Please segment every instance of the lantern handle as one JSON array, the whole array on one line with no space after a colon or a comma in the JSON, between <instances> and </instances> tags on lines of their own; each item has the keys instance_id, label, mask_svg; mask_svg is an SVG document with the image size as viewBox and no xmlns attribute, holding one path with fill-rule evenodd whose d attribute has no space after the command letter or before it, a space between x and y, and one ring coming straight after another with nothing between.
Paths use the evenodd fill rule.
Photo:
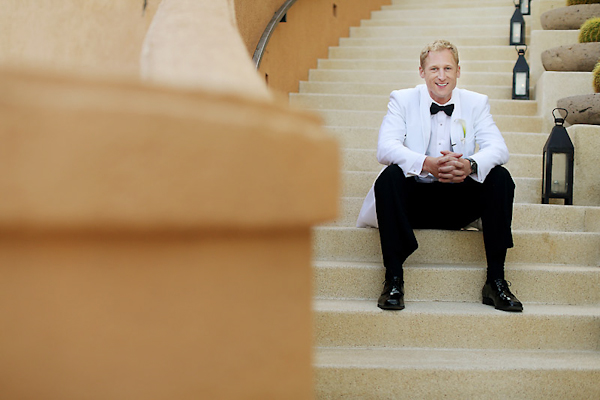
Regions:
<instances>
[{"instance_id":1,"label":"lantern handle","mask_svg":"<svg viewBox=\"0 0 600 400\"><path fill-rule=\"evenodd\" d=\"M555 124L558 125L563 125L568 115L568 110L567 110L563 108L555 108L552 112L552 114L555 120ZM565 116L563 117L557 118L554 113L558 110L561 110L565 112Z\"/></svg>"},{"instance_id":2,"label":"lantern handle","mask_svg":"<svg viewBox=\"0 0 600 400\"><path fill-rule=\"evenodd\" d=\"M513 2L515 6L516 7L520 7L520 4L521 0L513 0Z\"/></svg>"},{"instance_id":3,"label":"lantern handle","mask_svg":"<svg viewBox=\"0 0 600 400\"><path fill-rule=\"evenodd\" d=\"M523 45L515 45L515 48L518 54L525 54L525 51L526 53L528 47L527 46L526 44L521 44ZM521 48L524 46L524 49Z\"/></svg>"}]
</instances>

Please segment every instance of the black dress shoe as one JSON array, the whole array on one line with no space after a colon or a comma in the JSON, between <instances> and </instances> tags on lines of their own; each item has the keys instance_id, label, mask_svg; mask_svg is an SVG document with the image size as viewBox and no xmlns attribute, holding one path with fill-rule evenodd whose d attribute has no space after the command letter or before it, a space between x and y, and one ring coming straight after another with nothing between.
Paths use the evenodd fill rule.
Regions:
<instances>
[{"instance_id":1,"label":"black dress shoe","mask_svg":"<svg viewBox=\"0 0 600 400\"><path fill-rule=\"evenodd\" d=\"M378 307L385 310L401 310L405 308L404 301L404 285L399 277L394 277L384 282L384 287L380 297L378 301Z\"/></svg>"},{"instance_id":2,"label":"black dress shoe","mask_svg":"<svg viewBox=\"0 0 600 400\"><path fill-rule=\"evenodd\" d=\"M482 290L483 304L494 306L497 310L519 312L523 311L523 306L516 296L509 291L509 283L505 280L501 279L497 279L491 283L486 283Z\"/></svg>"}]
</instances>

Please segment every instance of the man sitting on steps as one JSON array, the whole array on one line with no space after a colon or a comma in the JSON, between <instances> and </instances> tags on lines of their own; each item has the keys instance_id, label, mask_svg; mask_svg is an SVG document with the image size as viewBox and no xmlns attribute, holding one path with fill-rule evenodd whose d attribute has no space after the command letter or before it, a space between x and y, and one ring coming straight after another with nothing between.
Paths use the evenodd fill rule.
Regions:
<instances>
[{"instance_id":1,"label":"man sitting on steps","mask_svg":"<svg viewBox=\"0 0 600 400\"><path fill-rule=\"evenodd\" d=\"M507 146L491 115L487 96L455 87L461 71L456 46L446 41L439 40L430 44L421 52L419 73L426 83L411 89L399 90L391 92L387 113L379 131L377 155L378 161L386 166L377 179L364 202L357 223L358 227L378 227L384 264L386 271L383 291L378 301L378 307L388 310L405 309L404 298L403 263L419 247L412 229L461 229L481 217L487 265L487 279L482 289L483 303L504 311L523 311L523 305L510 291L504 276L504 266L507 249L513 247L511 227L514 192L515 185L509 172L502 166L509 158ZM442 248L449 244L439 243Z\"/></svg>"}]
</instances>

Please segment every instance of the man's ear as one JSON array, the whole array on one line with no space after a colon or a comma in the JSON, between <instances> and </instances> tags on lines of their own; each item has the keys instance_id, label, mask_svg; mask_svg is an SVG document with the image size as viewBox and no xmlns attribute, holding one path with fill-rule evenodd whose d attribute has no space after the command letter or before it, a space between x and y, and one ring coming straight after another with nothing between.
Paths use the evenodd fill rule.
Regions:
<instances>
[{"instance_id":1,"label":"man's ear","mask_svg":"<svg viewBox=\"0 0 600 400\"><path fill-rule=\"evenodd\" d=\"M457 78L460 78L460 73L461 71L460 64L457 69Z\"/></svg>"},{"instance_id":2,"label":"man's ear","mask_svg":"<svg viewBox=\"0 0 600 400\"><path fill-rule=\"evenodd\" d=\"M419 68L419 74L421 78L424 78L424 71L422 67L420 65Z\"/></svg>"}]
</instances>

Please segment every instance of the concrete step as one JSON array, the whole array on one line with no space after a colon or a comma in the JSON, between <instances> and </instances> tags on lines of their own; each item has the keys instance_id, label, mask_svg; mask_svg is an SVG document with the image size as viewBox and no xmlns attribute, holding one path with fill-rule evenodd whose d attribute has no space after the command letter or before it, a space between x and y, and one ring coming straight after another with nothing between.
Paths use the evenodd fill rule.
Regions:
<instances>
[{"instance_id":1,"label":"concrete step","mask_svg":"<svg viewBox=\"0 0 600 400\"><path fill-rule=\"evenodd\" d=\"M341 127L329 126L327 128L330 134L335 137L343 148L370 149L375 149L377 145L378 132L379 128L355 127ZM539 133L507 132L502 132L503 136L511 154L542 154L543 148L549 134Z\"/></svg>"},{"instance_id":2,"label":"concrete step","mask_svg":"<svg viewBox=\"0 0 600 400\"><path fill-rule=\"evenodd\" d=\"M465 7L497 7L506 6L506 2L501 0L487 0L483 2L480 0L428 0L428 4L430 5L432 9L437 8L442 8L446 6L455 6L461 5ZM390 5L383 6L389 8L413 8L412 2L408 2L405 0L392 0Z\"/></svg>"},{"instance_id":3,"label":"concrete step","mask_svg":"<svg viewBox=\"0 0 600 400\"><path fill-rule=\"evenodd\" d=\"M373 60L351 59L347 60L339 59L335 60L321 59L318 62L318 69L347 70L371 70L409 71L412 72L418 70L419 60ZM490 61L468 60L461 63L461 73L482 72L512 72L516 61ZM371 41L378 39L359 39Z\"/></svg>"},{"instance_id":4,"label":"concrete step","mask_svg":"<svg viewBox=\"0 0 600 400\"><path fill-rule=\"evenodd\" d=\"M389 38L401 39L403 45L415 45L419 44L423 46L441 37L457 45L461 42L462 47L471 43L478 46L486 46L485 42L480 41L483 38L492 40L502 37L504 38L500 45L505 45L508 39L507 35L510 31L509 26L505 32L494 35L488 32L480 32L482 35L473 35L473 32L465 32L459 33L451 29L446 29L445 34L439 35L439 33L429 33L425 32L420 35L406 35L406 29L403 36L398 36L399 32L398 27L390 26L356 26L349 29L349 38ZM510 17L506 21L508 27ZM491 42L486 45L492 45Z\"/></svg>"},{"instance_id":5,"label":"concrete step","mask_svg":"<svg viewBox=\"0 0 600 400\"><path fill-rule=\"evenodd\" d=\"M600 353L592 351L552 351L435 349L381 348L317 348L315 356L316 398L323 399L487 399L491 398L521 400L542 399L600 399ZM526 333L518 332L517 340Z\"/></svg>"},{"instance_id":6,"label":"concrete step","mask_svg":"<svg viewBox=\"0 0 600 400\"><path fill-rule=\"evenodd\" d=\"M343 171L369 171L378 172L384 167L377 161L375 149L347 149L342 153L343 167ZM524 177L541 177L543 172L542 165L542 153L536 155L518 154L512 154L508 163L505 165L514 175Z\"/></svg>"},{"instance_id":7,"label":"concrete step","mask_svg":"<svg viewBox=\"0 0 600 400\"><path fill-rule=\"evenodd\" d=\"M371 28L365 27L361 28L353 27L349 38L340 38L339 45L342 46L400 46L406 44L406 39L399 37L387 35L385 29L387 28ZM507 41L506 34L495 36L460 36L450 34L442 36L458 47L460 56L460 49L465 46L505 46ZM438 36L420 36L419 41L423 47L439 38Z\"/></svg>"},{"instance_id":8,"label":"concrete step","mask_svg":"<svg viewBox=\"0 0 600 400\"><path fill-rule=\"evenodd\" d=\"M372 149L376 149L377 145L379 128L349 127L344 127L328 126L330 127L325 127L330 135L334 137L338 142L341 148Z\"/></svg>"},{"instance_id":9,"label":"concrete step","mask_svg":"<svg viewBox=\"0 0 600 400\"><path fill-rule=\"evenodd\" d=\"M552 231L561 232L600 232L600 207L573 206L538 204L516 203L513 208L513 229L518 230ZM339 216L334 220L321 226L353 227L356 225L356 220L365 197L344 197L340 199L340 209Z\"/></svg>"},{"instance_id":10,"label":"concrete step","mask_svg":"<svg viewBox=\"0 0 600 400\"><path fill-rule=\"evenodd\" d=\"M290 93L290 104L301 108L317 110L321 109L334 110L380 111L386 111L389 100L389 95L349 95L327 94L297 93ZM531 100L524 101L520 100L510 100L490 99L490 106L492 115L519 115L532 116L537 114L538 102Z\"/></svg>"},{"instance_id":11,"label":"concrete step","mask_svg":"<svg viewBox=\"0 0 600 400\"><path fill-rule=\"evenodd\" d=\"M365 27L392 26L409 27L432 26L445 27L451 29L458 26L469 26L473 22L473 18L468 16L457 17L452 19L444 18L416 18L408 16L404 16L399 18L381 13L379 13L380 18L375 18L362 20L360 26ZM491 15L477 18L476 22L478 26L484 25L490 28L501 28L506 29L510 18L507 19L505 15Z\"/></svg>"},{"instance_id":12,"label":"concrete step","mask_svg":"<svg viewBox=\"0 0 600 400\"><path fill-rule=\"evenodd\" d=\"M386 13L395 12L412 15L430 15L435 16L441 14L445 16L459 17L467 15L473 18L501 14L512 16L515 6L503 0L491 0L479 1L475 3L470 2L438 0L436 3L430 0L426 2L402 2L398 4L388 5L381 6L381 11ZM436 11L440 11L436 15Z\"/></svg>"},{"instance_id":13,"label":"concrete step","mask_svg":"<svg viewBox=\"0 0 600 400\"><path fill-rule=\"evenodd\" d=\"M343 171L342 176L342 197L364 197L370 189L378 174L377 172L371 171ZM541 202L541 188L542 182L541 175L539 178L519 177L512 173L516 187L515 198L515 203L525 203L536 204Z\"/></svg>"},{"instance_id":14,"label":"concrete step","mask_svg":"<svg viewBox=\"0 0 600 400\"><path fill-rule=\"evenodd\" d=\"M379 128L386 113L385 111L363 111L341 110L319 110L319 114L323 117L325 126L345 126L362 127ZM542 128L542 118L529 116L513 116L495 115L494 120L501 132L507 131L516 132L541 132Z\"/></svg>"},{"instance_id":15,"label":"concrete step","mask_svg":"<svg viewBox=\"0 0 600 400\"><path fill-rule=\"evenodd\" d=\"M479 0L429 0L429 4L433 7L442 7L447 4L462 4L466 6L473 7L481 6L484 3ZM406 0L391 0L390 5L384 7L392 7L397 5L404 6L411 3ZM486 0L485 4L490 5L498 4L505 5L507 3L500 0Z\"/></svg>"},{"instance_id":16,"label":"concrete step","mask_svg":"<svg viewBox=\"0 0 600 400\"><path fill-rule=\"evenodd\" d=\"M558 350L595 351L600 348L600 308L592 306L525 304L523 313L509 313L496 310L492 307L480 303L444 302L406 302L406 308L400 312L380 310L372 300L348 300L316 299L314 305L315 340L317 346L338 346L369 347L376 346L399 347L459 348L464 349Z\"/></svg>"},{"instance_id":17,"label":"concrete step","mask_svg":"<svg viewBox=\"0 0 600 400\"><path fill-rule=\"evenodd\" d=\"M600 258L600 232L560 232L538 231L513 231L514 248L508 250L507 263L531 263L597 266ZM483 249L482 232L472 231L414 230L420 247L408 258L407 263L424 264L444 262L454 264L477 264L485 265L485 255ZM314 259L322 261L338 261L381 262L381 254L378 229L339 227L318 227L313 230Z\"/></svg>"},{"instance_id":18,"label":"concrete step","mask_svg":"<svg viewBox=\"0 0 600 400\"><path fill-rule=\"evenodd\" d=\"M596 305L600 303L600 291L596 290L600 282L600 268L568 265L508 264L505 271L507 280L512 282L511 291L525 304L539 303L544 304L585 305ZM486 264L463 265L443 264L408 264L404 266L405 300L410 302L419 301L467 302L476 303L481 302L481 290L486 278ZM334 261L335 262L315 261L314 266L315 297L321 299L361 299L375 301L381 293L385 270L381 263L369 263Z\"/></svg>"},{"instance_id":19,"label":"concrete step","mask_svg":"<svg viewBox=\"0 0 600 400\"><path fill-rule=\"evenodd\" d=\"M354 47L350 46L332 47L329 48L329 59L388 59L392 60L405 59L411 59L418 60L424 44L417 46L413 45L397 46L388 46L368 47L358 46ZM506 46L462 46L459 50L459 57L461 61L474 60L490 60L511 61L516 62L517 58L517 54L513 46L509 46L509 41L508 37L509 33L507 24L506 32L498 33L506 35ZM390 30L390 36L395 37L401 37L407 35L406 28L385 28ZM443 28L439 28L438 35L444 36ZM424 35L428 33L424 31L423 33L414 33L415 36ZM485 26L479 29L486 30ZM434 34L430 30L428 34Z\"/></svg>"},{"instance_id":20,"label":"concrete step","mask_svg":"<svg viewBox=\"0 0 600 400\"><path fill-rule=\"evenodd\" d=\"M497 6L493 13L487 8L483 10L477 8L477 4L483 3L479 0L477 3L469 5L464 9L462 13L455 10L444 10L444 13L439 14L429 11L429 13L423 12L426 10L418 9L403 10L395 9L390 9L386 7L376 11L371 12L370 20L397 20L416 21L422 23L434 20L441 23L457 23L463 25L469 25L475 22L479 24L484 20L486 21L494 19L506 22L506 17L511 17L514 11L514 7L506 7L506 2ZM450 21L446 16L445 11L454 11L455 15ZM473 10L477 10L481 14L476 16L476 22L474 16L470 15ZM444 2L440 5L431 5L437 8L442 7L447 2Z\"/></svg>"},{"instance_id":21,"label":"concrete step","mask_svg":"<svg viewBox=\"0 0 600 400\"><path fill-rule=\"evenodd\" d=\"M309 71L309 81L342 82L381 83L392 82L414 86L424 82L417 70L407 71L385 70L341 70L319 69L313 69ZM506 72L473 72L458 79L459 85L473 85L512 86L512 72L504 71Z\"/></svg>"},{"instance_id":22,"label":"concrete step","mask_svg":"<svg viewBox=\"0 0 600 400\"><path fill-rule=\"evenodd\" d=\"M417 84L423 83L422 80L411 85L394 83L354 83L344 82L313 82L301 81L299 85L299 93L305 93L345 94L370 95L389 95L391 91L404 88L413 87ZM511 99L511 86L470 85L466 85L461 82L459 87L481 93L490 97L490 99Z\"/></svg>"},{"instance_id":23,"label":"concrete step","mask_svg":"<svg viewBox=\"0 0 600 400\"><path fill-rule=\"evenodd\" d=\"M550 133L534 133L512 132L502 132L505 141L511 153L534 154L543 154L543 148Z\"/></svg>"}]
</instances>

